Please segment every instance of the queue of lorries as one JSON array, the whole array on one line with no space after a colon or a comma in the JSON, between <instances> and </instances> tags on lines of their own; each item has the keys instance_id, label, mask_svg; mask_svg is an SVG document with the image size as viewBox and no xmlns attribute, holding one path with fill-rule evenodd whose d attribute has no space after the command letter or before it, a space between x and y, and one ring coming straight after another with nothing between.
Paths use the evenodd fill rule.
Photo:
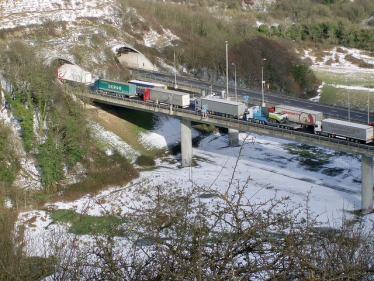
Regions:
<instances>
[{"instance_id":1,"label":"queue of lorries","mask_svg":"<svg viewBox=\"0 0 374 281\"><path fill-rule=\"evenodd\" d=\"M92 92L97 93L109 93L129 98L140 98L145 102L149 102L169 105L173 107L186 108L190 108L206 116L206 114L216 115L243 120L286 129L295 130L305 127L309 128L313 128L315 134L335 138L341 138L349 141L363 143L370 143L374 141L374 131L372 125L360 124L336 119L324 118L323 113L307 109L283 105L275 105L270 107L254 106L248 107L244 103L217 98L207 97L202 97L192 100L188 92L186 93L167 89L165 85L136 80L131 80L126 83L104 79L98 79L91 82L92 77L86 73L76 70L74 65L63 65L58 70L58 77L61 81L68 80L92 85L91 86Z\"/></svg>"}]
</instances>

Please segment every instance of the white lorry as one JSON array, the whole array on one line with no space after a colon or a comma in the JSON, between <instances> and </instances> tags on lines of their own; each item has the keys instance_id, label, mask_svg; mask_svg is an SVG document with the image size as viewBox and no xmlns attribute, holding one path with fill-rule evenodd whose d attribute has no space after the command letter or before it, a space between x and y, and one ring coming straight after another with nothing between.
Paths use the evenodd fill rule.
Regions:
<instances>
[{"instance_id":1,"label":"white lorry","mask_svg":"<svg viewBox=\"0 0 374 281\"><path fill-rule=\"evenodd\" d=\"M306 127L312 126L313 127L316 122L319 121L323 120L323 114L322 112L306 109L301 109L296 107L285 105L275 105L274 108L274 112L281 112L288 115L288 118L290 122L296 123Z\"/></svg>"},{"instance_id":2,"label":"white lorry","mask_svg":"<svg viewBox=\"0 0 374 281\"><path fill-rule=\"evenodd\" d=\"M182 108L188 108L190 105L190 95L191 94L182 92L171 90L159 88L149 88L145 90L144 89L144 93L142 97L144 101L152 101L156 103L161 103L170 105Z\"/></svg>"},{"instance_id":3,"label":"white lorry","mask_svg":"<svg viewBox=\"0 0 374 281\"><path fill-rule=\"evenodd\" d=\"M62 65L57 69L57 73L58 79L62 82L67 81L86 84L88 85L92 83L93 83L92 73L86 71L77 65L66 63Z\"/></svg>"},{"instance_id":4,"label":"white lorry","mask_svg":"<svg viewBox=\"0 0 374 281\"><path fill-rule=\"evenodd\" d=\"M220 115L226 117L232 117L238 119L243 119L244 115L246 111L246 105L240 102L231 101L223 99L211 98L199 98L195 100L195 111L206 111L206 113L211 114Z\"/></svg>"},{"instance_id":5,"label":"white lorry","mask_svg":"<svg viewBox=\"0 0 374 281\"><path fill-rule=\"evenodd\" d=\"M364 143L371 143L374 139L374 129L372 126L334 119L324 119L315 123L314 130L314 134L322 135L333 138L342 138L348 141Z\"/></svg>"}]
</instances>

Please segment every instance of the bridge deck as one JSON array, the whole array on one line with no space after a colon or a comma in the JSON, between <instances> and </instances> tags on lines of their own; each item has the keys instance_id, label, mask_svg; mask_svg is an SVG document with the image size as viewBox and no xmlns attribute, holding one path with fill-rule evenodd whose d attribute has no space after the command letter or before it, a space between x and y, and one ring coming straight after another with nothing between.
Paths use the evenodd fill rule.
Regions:
<instances>
[{"instance_id":1,"label":"bridge deck","mask_svg":"<svg viewBox=\"0 0 374 281\"><path fill-rule=\"evenodd\" d=\"M256 123L253 123L242 120L213 115L208 115L204 118L197 112L187 109L174 108L170 111L170 106L148 102L144 102L138 99L121 97L103 94L79 93L79 94L96 102L133 109L149 112L169 115L180 118L184 118L191 121L199 123L210 124L220 127L235 129L241 131L255 133L307 144L312 145L321 146L325 148L351 153L355 153L364 155L367 157L374 157L374 146L349 142L345 140L333 138L329 138L308 133L272 127Z\"/></svg>"}]
</instances>

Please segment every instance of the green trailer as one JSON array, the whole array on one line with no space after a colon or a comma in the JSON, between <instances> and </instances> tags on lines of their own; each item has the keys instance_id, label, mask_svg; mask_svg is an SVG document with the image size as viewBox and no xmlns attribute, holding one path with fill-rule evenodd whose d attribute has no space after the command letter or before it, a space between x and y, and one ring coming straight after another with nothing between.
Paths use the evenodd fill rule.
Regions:
<instances>
[{"instance_id":1,"label":"green trailer","mask_svg":"<svg viewBox=\"0 0 374 281\"><path fill-rule=\"evenodd\" d=\"M125 83L119 82L103 79L99 79L94 82L93 89L95 91L100 91L114 93L128 97L135 97L137 96L136 91L136 85Z\"/></svg>"}]
</instances>

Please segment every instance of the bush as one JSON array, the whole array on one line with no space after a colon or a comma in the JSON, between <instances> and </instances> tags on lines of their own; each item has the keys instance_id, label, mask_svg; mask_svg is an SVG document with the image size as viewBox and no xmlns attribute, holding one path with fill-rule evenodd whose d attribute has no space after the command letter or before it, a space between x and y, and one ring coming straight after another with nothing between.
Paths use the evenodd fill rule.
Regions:
<instances>
[{"instance_id":1,"label":"bush","mask_svg":"<svg viewBox=\"0 0 374 281\"><path fill-rule=\"evenodd\" d=\"M21 127L21 136L23 140L25 149L28 153L31 149L33 144L33 111L32 106L26 106L18 100L14 100L8 95L10 94L6 94L6 100L10 103L13 110L13 113L17 118Z\"/></svg>"},{"instance_id":2,"label":"bush","mask_svg":"<svg viewBox=\"0 0 374 281\"><path fill-rule=\"evenodd\" d=\"M140 166L155 166L156 163L155 162L154 158L150 156L142 155L138 157L136 161L136 164Z\"/></svg>"},{"instance_id":3,"label":"bush","mask_svg":"<svg viewBox=\"0 0 374 281\"><path fill-rule=\"evenodd\" d=\"M15 154L15 152L12 146L12 141L10 137L12 135L10 129L6 127L0 126L0 177L5 185L9 186L13 183L14 179L20 168L19 162Z\"/></svg>"},{"instance_id":4,"label":"bush","mask_svg":"<svg viewBox=\"0 0 374 281\"><path fill-rule=\"evenodd\" d=\"M59 181L64 178L63 163L63 159L62 152L57 146L52 137L53 136L49 136L47 141L43 144L39 146L39 164L42 171L41 176L42 183L44 187L48 188Z\"/></svg>"}]
</instances>

